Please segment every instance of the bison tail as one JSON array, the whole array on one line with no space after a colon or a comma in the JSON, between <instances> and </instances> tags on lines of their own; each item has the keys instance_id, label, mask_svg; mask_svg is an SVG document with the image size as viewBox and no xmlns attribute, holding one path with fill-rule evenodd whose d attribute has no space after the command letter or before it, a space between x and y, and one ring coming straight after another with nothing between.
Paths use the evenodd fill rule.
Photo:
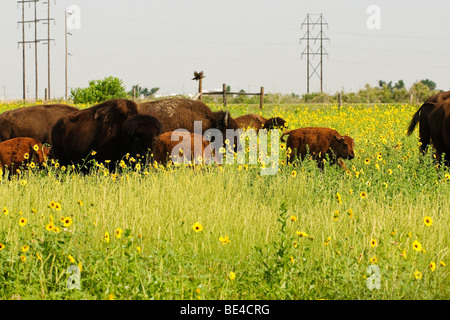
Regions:
<instances>
[{"instance_id":1,"label":"bison tail","mask_svg":"<svg viewBox=\"0 0 450 320\"><path fill-rule=\"evenodd\" d=\"M413 117L408 127L407 134L407 136L410 136L414 130L416 126L419 121L420 117L420 113L422 108L425 104L421 106L413 116Z\"/></svg>"},{"instance_id":2,"label":"bison tail","mask_svg":"<svg viewBox=\"0 0 450 320\"><path fill-rule=\"evenodd\" d=\"M280 137L280 141L283 142L285 142L284 137L285 136L290 134L293 130L291 130L283 132L282 136Z\"/></svg>"},{"instance_id":3,"label":"bison tail","mask_svg":"<svg viewBox=\"0 0 450 320\"><path fill-rule=\"evenodd\" d=\"M436 104L432 102L427 102L422 105L413 116L413 117L409 125L407 132L407 136L409 136L411 135L420 119L420 115L425 107L429 107L432 108L436 106Z\"/></svg>"}]
</instances>

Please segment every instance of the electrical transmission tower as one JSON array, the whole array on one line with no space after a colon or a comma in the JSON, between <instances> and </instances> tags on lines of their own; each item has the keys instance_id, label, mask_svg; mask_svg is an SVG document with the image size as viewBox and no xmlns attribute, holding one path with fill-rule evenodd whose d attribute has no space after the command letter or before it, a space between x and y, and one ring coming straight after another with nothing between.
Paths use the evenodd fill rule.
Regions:
<instances>
[{"instance_id":1,"label":"electrical transmission tower","mask_svg":"<svg viewBox=\"0 0 450 320\"><path fill-rule=\"evenodd\" d=\"M26 85L26 79L25 56L25 44L34 44L35 54L35 99L38 100L38 49L37 44L43 42L48 44L48 92L50 92L50 42L55 40L50 38L50 20L55 20L52 18L50 18L50 0L44 3L48 5L48 14L47 18L43 19L38 19L37 14L37 3L41 0L21 0L16 3L22 4L22 20L17 22L22 25L22 40L17 43L22 45L23 65L23 98L25 101L26 97L25 91ZM47 39L38 39L38 23L42 21L48 24L48 35ZM34 19L26 21L25 18L25 3L34 3ZM25 40L25 24L34 24L34 40Z\"/></svg>"},{"instance_id":2,"label":"electrical transmission tower","mask_svg":"<svg viewBox=\"0 0 450 320\"><path fill-rule=\"evenodd\" d=\"M323 92L323 56L329 56L325 49L323 45L323 40L331 40L326 37L323 31L323 27L327 26L328 29L328 24L324 19L322 14L308 14L301 26L301 30L306 26L306 32L304 36L300 40L300 45L302 41L306 41L306 47L301 56L302 60L305 54L307 58L307 93L311 92L310 91L310 80L315 73L320 79L320 92ZM311 57L313 58L316 56L320 56L320 60L317 65L311 64ZM320 32L315 36L311 33L317 26L320 26ZM321 45L316 49L311 45L311 41L314 41L314 46L318 40ZM318 16L318 18L315 22L310 16ZM320 68L320 74L316 70Z\"/></svg>"}]
</instances>

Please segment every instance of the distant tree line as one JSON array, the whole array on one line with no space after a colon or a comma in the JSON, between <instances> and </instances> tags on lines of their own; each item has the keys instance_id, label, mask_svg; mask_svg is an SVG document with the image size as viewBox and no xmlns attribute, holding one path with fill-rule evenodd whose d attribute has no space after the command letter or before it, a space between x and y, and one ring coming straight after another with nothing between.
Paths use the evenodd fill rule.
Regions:
<instances>
[{"instance_id":1,"label":"distant tree line","mask_svg":"<svg viewBox=\"0 0 450 320\"><path fill-rule=\"evenodd\" d=\"M142 88L142 87L138 85L133 85L131 91L127 92L130 97L134 97L138 99L141 98L148 98L154 95L159 89L160 88L156 87L150 89L146 88Z\"/></svg>"},{"instance_id":2,"label":"distant tree line","mask_svg":"<svg viewBox=\"0 0 450 320\"><path fill-rule=\"evenodd\" d=\"M332 95L325 93L315 93L305 94L302 96L302 100L307 103L320 102L328 102L330 103L338 101L338 95L340 94L343 102L348 103L420 103L429 97L440 91L436 89L436 83L428 79L426 79L414 83L410 88L406 88L403 80L400 80L393 84L392 80L388 82L381 80L378 82L378 86L374 87L368 84L356 92L344 92L343 90Z\"/></svg>"},{"instance_id":3,"label":"distant tree line","mask_svg":"<svg viewBox=\"0 0 450 320\"><path fill-rule=\"evenodd\" d=\"M420 103L441 90L436 90L436 83L429 79L414 82L410 88L406 88L404 81L399 79L397 82L378 80L378 86L372 86L367 84L361 89L356 92L346 92L343 90L334 94L322 93L311 93L300 96L294 93L288 94L267 93L264 99L265 103L283 104L286 103L337 103L339 94L343 103ZM139 85L132 86L131 90L127 91L121 79L113 77L107 77L102 80L91 80L87 88L76 88L71 90L71 97L74 103L97 103L112 99L120 98L133 99L152 99L159 88L154 86L152 89L144 88ZM230 95L226 101L231 104L259 104L259 96ZM220 103L222 98L219 96L208 96L204 95L203 100L207 103ZM230 86L227 86L226 91L231 92ZM241 94L246 92L244 90L240 90Z\"/></svg>"},{"instance_id":4,"label":"distant tree line","mask_svg":"<svg viewBox=\"0 0 450 320\"><path fill-rule=\"evenodd\" d=\"M88 87L84 88L76 88L71 90L71 98L74 103L84 103L88 104L93 103L99 103L107 100L123 98L124 99L130 99L134 98L138 99L143 98L148 98L154 95L159 89L157 87L149 89L147 88L143 88L138 85L133 85L131 91L127 92L122 80L111 76L100 80L95 80L89 81Z\"/></svg>"}]
</instances>

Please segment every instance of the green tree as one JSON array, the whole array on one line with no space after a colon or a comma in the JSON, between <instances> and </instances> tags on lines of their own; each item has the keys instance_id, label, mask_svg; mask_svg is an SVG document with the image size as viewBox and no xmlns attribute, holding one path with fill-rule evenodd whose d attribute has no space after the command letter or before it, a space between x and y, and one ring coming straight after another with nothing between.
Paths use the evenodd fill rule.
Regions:
<instances>
[{"instance_id":1,"label":"green tree","mask_svg":"<svg viewBox=\"0 0 450 320\"><path fill-rule=\"evenodd\" d=\"M391 80L389 83L388 83L382 80L379 80L379 85L380 89L382 89L386 87L390 89L393 89L392 82Z\"/></svg>"},{"instance_id":2,"label":"green tree","mask_svg":"<svg viewBox=\"0 0 450 320\"><path fill-rule=\"evenodd\" d=\"M86 88L76 88L71 90L71 97L75 103L98 103L106 101L106 100L123 98L125 99L129 97L123 84L122 80L115 77L110 76L102 80L93 80L89 82L89 86Z\"/></svg>"},{"instance_id":3,"label":"green tree","mask_svg":"<svg viewBox=\"0 0 450 320\"><path fill-rule=\"evenodd\" d=\"M365 84L365 85L364 89L360 89L355 96L351 96L347 97L353 99L352 103L353 102L375 103L381 101L379 98L379 89L375 87L375 88L369 85L370 84ZM380 80L379 84L383 84L385 86L386 86L384 82L382 83Z\"/></svg>"},{"instance_id":4,"label":"green tree","mask_svg":"<svg viewBox=\"0 0 450 320\"><path fill-rule=\"evenodd\" d=\"M398 90L406 88L405 87L405 85L403 80L399 80L394 86L394 89L398 89Z\"/></svg>"},{"instance_id":5,"label":"green tree","mask_svg":"<svg viewBox=\"0 0 450 320\"><path fill-rule=\"evenodd\" d=\"M414 83L409 90L410 94L412 94L414 99L419 103L424 101L429 97L433 95L432 90L425 84L421 81Z\"/></svg>"},{"instance_id":6,"label":"green tree","mask_svg":"<svg viewBox=\"0 0 450 320\"><path fill-rule=\"evenodd\" d=\"M145 98L152 96L158 91L159 91L159 87L155 87L150 89L150 90L147 88L143 88L138 85L133 85L131 91L127 92L129 96L133 96L134 93L135 95L136 98L140 98L142 96Z\"/></svg>"},{"instance_id":7,"label":"green tree","mask_svg":"<svg viewBox=\"0 0 450 320\"><path fill-rule=\"evenodd\" d=\"M421 80L421 83L425 84L429 89L433 91L434 90L436 90L436 83L433 81L429 79L423 79L425 80Z\"/></svg>"}]
</instances>

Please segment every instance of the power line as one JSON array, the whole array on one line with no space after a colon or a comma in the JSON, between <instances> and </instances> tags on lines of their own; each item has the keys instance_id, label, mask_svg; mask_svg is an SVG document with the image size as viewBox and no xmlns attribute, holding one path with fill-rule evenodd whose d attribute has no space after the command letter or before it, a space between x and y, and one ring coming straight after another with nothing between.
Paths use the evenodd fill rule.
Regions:
<instances>
[{"instance_id":1,"label":"power line","mask_svg":"<svg viewBox=\"0 0 450 320\"><path fill-rule=\"evenodd\" d=\"M19 44L22 44L23 74L23 100L27 99L26 98L26 70L25 65L26 61L25 38L25 3L35 2L33 1L35 0L21 0L23 1L18 1L18 4L22 4L22 20L17 22L22 24L22 42L19 42Z\"/></svg>"},{"instance_id":2,"label":"power line","mask_svg":"<svg viewBox=\"0 0 450 320\"><path fill-rule=\"evenodd\" d=\"M311 77L315 74L319 77L320 81L320 92L323 92L323 56L328 56L328 54L325 50L323 44L323 40L330 40L325 35L323 31L323 26L328 26L328 24L324 19L322 14L320 14L316 22L311 19L311 16L316 16L316 14L308 14L301 26L301 29L306 26L306 32L304 36L300 40L300 44L302 40L306 40L306 47L302 54L302 58L306 53L307 61L307 93L311 92L310 91L310 81ZM315 57L316 55L320 55L320 61L317 65L313 65L310 60L310 56ZM314 45L318 39L320 43L319 48L315 51L312 50L311 41L313 39ZM312 35L311 30L316 26L320 26L320 32L315 36ZM320 66L320 74L316 71ZM310 71L312 67L312 72Z\"/></svg>"},{"instance_id":3,"label":"power line","mask_svg":"<svg viewBox=\"0 0 450 320\"><path fill-rule=\"evenodd\" d=\"M41 0L22 0L17 2L18 4L22 4L22 20L17 22L22 25L22 41L17 42L23 46L23 98L25 101L26 97L25 91L26 85L25 52L25 44L34 44L35 54L35 99L38 100L38 51L37 44L41 42L47 41L48 44L55 39L50 39L50 28L49 26L48 33L48 39L38 39L38 22L46 21L50 27L50 21L55 19L50 18L50 13L49 4L50 0L48 0L48 17L45 19L38 19L37 14L37 3ZM25 3L34 3L34 19L25 21ZM25 24L34 24L34 40L25 40ZM48 61L49 65L48 70L48 74L49 80L50 78L50 46L48 46L49 53L48 54ZM49 86L48 90L50 90L50 80L49 81Z\"/></svg>"}]
</instances>

